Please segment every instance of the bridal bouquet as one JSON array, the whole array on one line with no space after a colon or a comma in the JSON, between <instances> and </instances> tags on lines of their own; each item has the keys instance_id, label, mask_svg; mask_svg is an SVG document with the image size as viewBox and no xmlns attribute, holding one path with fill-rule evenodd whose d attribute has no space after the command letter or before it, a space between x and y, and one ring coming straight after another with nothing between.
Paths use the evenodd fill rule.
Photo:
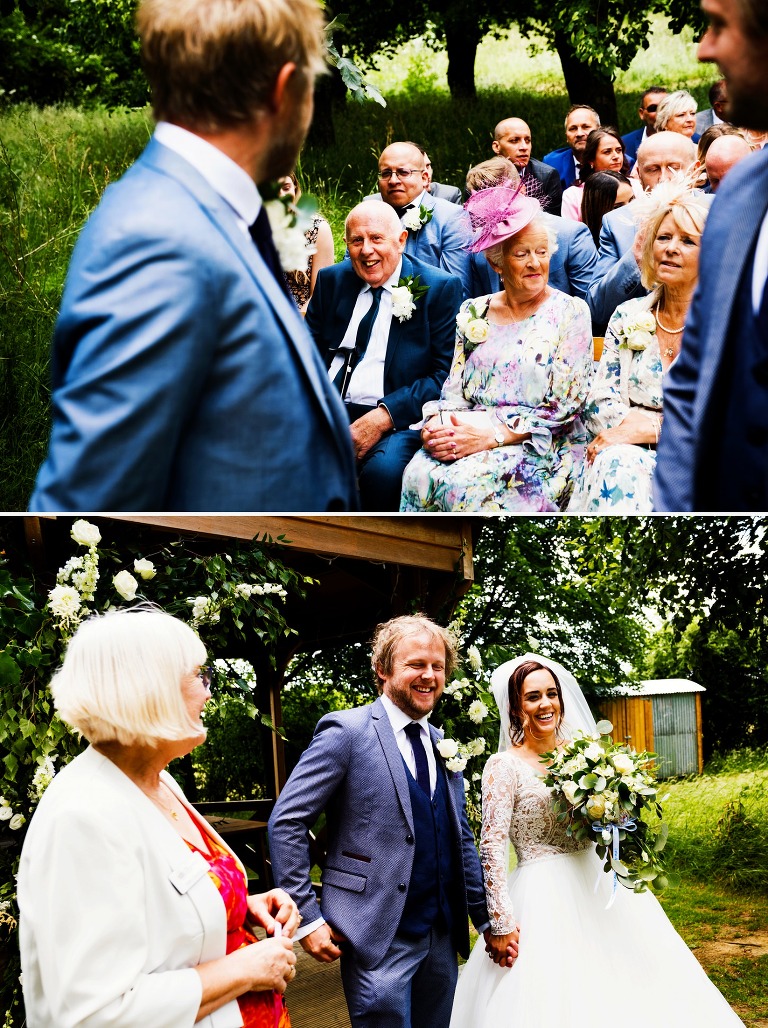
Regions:
<instances>
[{"instance_id":1,"label":"bridal bouquet","mask_svg":"<svg viewBox=\"0 0 768 1028\"><path fill-rule=\"evenodd\" d=\"M668 828L662 820L662 807L657 797L658 787L652 768L655 755L648 752L638 752L627 746L614 744L610 736L613 727L609 721L599 721L594 734L574 733L574 738L559 750L541 756L549 763L544 783L554 790L554 804L558 820L566 823L566 833L581 840L595 837L598 855L605 860L604 871L614 874L614 893L617 882L636 892L652 891L662 893L670 883L661 855L667 840ZM654 813L657 819L652 823L642 818L644 812Z\"/></svg>"}]
</instances>

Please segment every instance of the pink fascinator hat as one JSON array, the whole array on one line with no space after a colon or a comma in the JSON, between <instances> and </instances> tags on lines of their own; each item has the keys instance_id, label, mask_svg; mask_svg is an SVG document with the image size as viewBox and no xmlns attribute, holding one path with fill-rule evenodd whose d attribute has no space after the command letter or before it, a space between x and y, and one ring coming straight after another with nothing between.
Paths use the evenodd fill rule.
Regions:
<instances>
[{"instance_id":1,"label":"pink fascinator hat","mask_svg":"<svg viewBox=\"0 0 768 1028\"><path fill-rule=\"evenodd\" d=\"M526 195L521 184L516 187L509 183L503 184L479 190L471 195L464 206L470 217L474 237L467 247L470 252L479 252L501 243L515 235L531 223L542 210L542 204L538 199Z\"/></svg>"}]
</instances>

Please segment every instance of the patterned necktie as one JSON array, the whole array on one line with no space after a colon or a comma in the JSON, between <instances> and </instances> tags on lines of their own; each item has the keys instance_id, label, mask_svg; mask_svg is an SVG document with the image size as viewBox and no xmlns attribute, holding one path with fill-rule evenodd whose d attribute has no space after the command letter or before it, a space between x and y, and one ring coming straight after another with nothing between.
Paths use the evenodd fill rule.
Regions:
<instances>
[{"instance_id":1,"label":"patterned necktie","mask_svg":"<svg viewBox=\"0 0 768 1028\"><path fill-rule=\"evenodd\" d=\"M257 217L253 224L249 227L249 232L263 260L284 292L290 297L291 295L287 285L280 261L272 236L268 215L264 204L262 204Z\"/></svg>"},{"instance_id":2,"label":"patterned necktie","mask_svg":"<svg viewBox=\"0 0 768 1028\"><path fill-rule=\"evenodd\" d=\"M379 308L383 287L371 287L372 304L360 322L357 330L355 346L353 350L349 351L345 363L334 378L334 384L343 400L353 371L364 355L367 349Z\"/></svg>"},{"instance_id":3,"label":"patterned necktie","mask_svg":"<svg viewBox=\"0 0 768 1028\"><path fill-rule=\"evenodd\" d=\"M417 782L427 796L431 797L429 770L427 756L423 741L421 737L421 726L414 721L405 726L404 730L410 741L415 761Z\"/></svg>"}]
</instances>

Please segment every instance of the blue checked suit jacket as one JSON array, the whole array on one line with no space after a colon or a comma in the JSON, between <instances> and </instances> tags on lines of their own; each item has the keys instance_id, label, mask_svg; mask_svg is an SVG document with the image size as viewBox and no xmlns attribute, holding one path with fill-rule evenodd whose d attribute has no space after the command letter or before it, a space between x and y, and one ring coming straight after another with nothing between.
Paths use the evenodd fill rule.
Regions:
<instances>
[{"instance_id":1,"label":"blue checked suit jacket","mask_svg":"<svg viewBox=\"0 0 768 1028\"><path fill-rule=\"evenodd\" d=\"M315 734L280 795L269 822L269 844L275 883L292 894L306 923L322 916L346 936L364 967L376 966L391 946L402 915L413 864L414 832L406 769L383 703L378 699L371 705L326 715L318 723ZM436 750L438 773L446 776L449 788L451 835L459 886L451 899L454 912L453 940L459 954L469 954L468 913L477 928L488 922L480 861L466 816L463 775L449 772ZM308 833L323 810L327 816L328 847L320 904L311 885ZM430 725L433 745L442 734Z\"/></svg>"},{"instance_id":2,"label":"blue checked suit jacket","mask_svg":"<svg viewBox=\"0 0 768 1028\"><path fill-rule=\"evenodd\" d=\"M722 396L718 397L716 387L721 368L728 359L728 345L739 345L739 339L729 339L729 328L742 277L751 258L763 220L768 210L768 149L763 149L742 161L730 171L714 197L701 242L699 281L688 316L680 353L664 380L664 418L653 485L655 510L667 512L700 510L698 483L709 470L707 440L724 408Z\"/></svg>"},{"instance_id":3,"label":"blue checked suit jacket","mask_svg":"<svg viewBox=\"0 0 768 1028\"><path fill-rule=\"evenodd\" d=\"M187 161L154 139L122 179L109 187L81 234L73 254L55 333L53 356L53 424L49 450L30 503L32 510L150 511L179 510L251 511L357 509L356 480L347 420L300 315L272 275L230 208Z\"/></svg>"}]
</instances>

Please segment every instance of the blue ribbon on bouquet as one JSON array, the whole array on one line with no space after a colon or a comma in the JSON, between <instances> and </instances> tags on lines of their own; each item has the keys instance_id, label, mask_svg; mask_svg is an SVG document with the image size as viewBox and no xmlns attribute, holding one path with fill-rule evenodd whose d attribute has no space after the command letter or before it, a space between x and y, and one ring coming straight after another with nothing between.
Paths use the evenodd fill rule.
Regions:
<instances>
[{"instance_id":1,"label":"blue ribbon on bouquet","mask_svg":"<svg viewBox=\"0 0 768 1028\"><path fill-rule=\"evenodd\" d=\"M618 824L603 825L600 821L593 822L591 826L594 832L602 834L607 829L612 833L611 848L611 855L614 860L619 860L620 843L619 834L620 830L629 831L637 831L637 821L632 817ZM618 885L618 876L615 870L612 870L612 894L605 909L610 909L614 902ZM602 871L599 870L594 890L597 891L601 877Z\"/></svg>"}]
</instances>

